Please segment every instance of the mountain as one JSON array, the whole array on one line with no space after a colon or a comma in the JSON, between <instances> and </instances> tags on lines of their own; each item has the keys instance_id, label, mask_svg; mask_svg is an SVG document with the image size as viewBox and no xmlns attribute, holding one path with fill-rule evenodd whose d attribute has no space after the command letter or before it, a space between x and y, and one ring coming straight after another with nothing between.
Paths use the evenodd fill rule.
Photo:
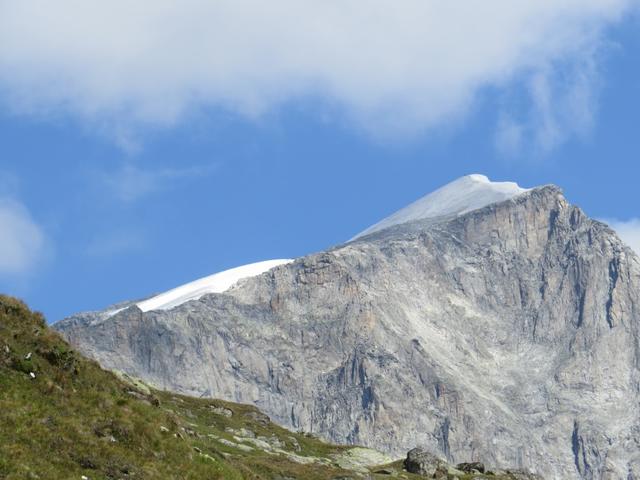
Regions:
<instances>
[{"instance_id":1,"label":"mountain","mask_svg":"<svg viewBox=\"0 0 640 480\"><path fill-rule=\"evenodd\" d=\"M161 388L192 395L212 397L256 405L283 426L312 432L337 443L361 444L398 455L418 444L439 452L452 462L476 459L492 465L517 465L556 479L640 479L640 331L640 260L606 225L588 218L579 208L568 203L559 188L551 185L526 190L509 183L493 183L481 175L461 178L375 225L345 244L276 267L240 281L224 291L204 295L164 310L143 311L133 302L117 313L94 312L75 315L54 325L71 343L106 367L122 370Z\"/></svg>"}]
</instances>

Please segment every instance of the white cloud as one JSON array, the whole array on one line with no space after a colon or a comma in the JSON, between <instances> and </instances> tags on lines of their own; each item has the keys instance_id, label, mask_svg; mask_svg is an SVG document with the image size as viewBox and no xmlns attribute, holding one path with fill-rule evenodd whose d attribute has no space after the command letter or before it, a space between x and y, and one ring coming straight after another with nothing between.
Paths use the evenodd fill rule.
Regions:
<instances>
[{"instance_id":1,"label":"white cloud","mask_svg":"<svg viewBox=\"0 0 640 480\"><path fill-rule=\"evenodd\" d=\"M561 68L542 68L531 74L525 89L530 103L517 115L505 111L501 111L495 136L496 146L501 153L508 156L520 153L525 148L536 153L545 154L564 142L571 135L585 137L590 131L594 123L599 77L597 69L598 50L584 51L573 59L565 61Z\"/></svg>"},{"instance_id":2,"label":"white cloud","mask_svg":"<svg viewBox=\"0 0 640 480\"><path fill-rule=\"evenodd\" d=\"M26 208L20 203L14 200L6 198L0 198L0 275L9 275L14 276L28 274L36 267L43 258L45 247L45 236L42 230L35 222Z\"/></svg>"},{"instance_id":3,"label":"white cloud","mask_svg":"<svg viewBox=\"0 0 640 480\"><path fill-rule=\"evenodd\" d=\"M588 88L594 73L585 68L602 41L603 29L617 20L636 2L632 0L278 0L267 2L255 0L136 0L60 0L53 2L38 0L0 0L0 89L13 108L20 112L67 112L123 132L122 124L172 125L196 109L214 107L253 118L298 97L320 97L365 128L379 133L419 131L464 114L476 95L485 87L506 87L515 79L528 78L541 125L536 131L545 146L557 143L563 123L558 121L548 81L564 62L580 66L568 91L575 93L575 111L590 112Z\"/></svg>"},{"instance_id":4,"label":"white cloud","mask_svg":"<svg viewBox=\"0 0 640 480\"><path fill-rule=\"evenodd\" d=\"M183 168L172 168L144 169L132 164L125 164L113 171L100 173L99 178L103 186L116 198L124 202L132 202L150 194L176 186L181 181L195 178L210 174L218 165L214 164L207 166L198 166Z\"/></svg>"},{"instance_id":5,"label":"white cloud","mask_svg":"<svg viewBox=\"0 0 640 480\"><path fill-rule=\"evenodd\" d=\"M623 241L636 252L640 255L640 218L636 218L625 221L615 220L605 220L618 234Z\"/></svg>"}]
</instances>

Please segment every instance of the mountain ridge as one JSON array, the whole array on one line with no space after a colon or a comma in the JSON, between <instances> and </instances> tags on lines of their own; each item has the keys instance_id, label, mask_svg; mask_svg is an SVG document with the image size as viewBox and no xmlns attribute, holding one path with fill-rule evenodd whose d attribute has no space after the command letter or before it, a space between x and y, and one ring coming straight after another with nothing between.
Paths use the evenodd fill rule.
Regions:
<instances>
[{"instance_id":1,"label":"mountain ridge","mask_svg":"<svg viewBox=\"0 0 640 480\"><path fill-rule=\"evenodd\" d=\"M396 230L412 224L421 225L438 222L443 222L462 214L472 212L505 201L509 201L515 196L525 194L534 190L546 188L556 189L562 195L562 188L552 184L543 185L527 189L521 188L514 182L491 182L486 175L478 174L470 174L459 178L428 194L369 227L347 241L327 249L331 250L365 237L390 230ZM109 316L135 304L143 311L171 308L190 300L196 300L207 293L222 293L244 279L261 274L279 265L294 261L297 259L281 259L277 260L266 260L236 267L212 274L178 286L166 291L147 296L140 300L125 301L110 305L101 310L79 312L88 316L93 313L98 313L102 316ZM376 228L382 223L415 204L420 202L431 195L467 179L472 179L478 183L488 185L508 185L520 191L516 194L504 199L492 201L485 204L481 201L479 207L474 207L465 213L453 212L446 215L439 215L434 217L418 219L408 219L400 223L389 224L383 228ZM219 276L233 278L233 281L223 280L224 287L209 287L196 295L192 295L181 302L177 301L166 302L164 306L156 300L173 292L195 284L214 279ZM255 272L249 272L239 275L228 275L238 271L247 270L255 265Z\"/></svg>"}]
</instances>

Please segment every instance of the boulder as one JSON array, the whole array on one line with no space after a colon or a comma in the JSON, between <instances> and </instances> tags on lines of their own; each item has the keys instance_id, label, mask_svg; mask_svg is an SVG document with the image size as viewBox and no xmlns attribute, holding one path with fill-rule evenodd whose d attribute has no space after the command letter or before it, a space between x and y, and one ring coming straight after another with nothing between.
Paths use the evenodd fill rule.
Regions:
<instances>
[{"instance_id":1,"label":"boulder","mask_svg":"<svg viewBox=\"0 0 640 480\"><path fill-rule=\"evenodd\" d=\"M446 461L426 450L421 448L414 448L408 452L406 459L404 461L404 467L407 472L432 477L442 468L446 471L448 467Z\"/></svg>"},{"instance_id":2,"label":"boulder","mask_svg":"<svg viewBox=\"0 0 640 480\"><path fill-rule=\"evenodd\" d=\"M220 415L229 418L233 416L233 412L229 409L224 407L220 407L213 405L209 406L213 412L217 415Z\"/></svg>"}]
</instances>

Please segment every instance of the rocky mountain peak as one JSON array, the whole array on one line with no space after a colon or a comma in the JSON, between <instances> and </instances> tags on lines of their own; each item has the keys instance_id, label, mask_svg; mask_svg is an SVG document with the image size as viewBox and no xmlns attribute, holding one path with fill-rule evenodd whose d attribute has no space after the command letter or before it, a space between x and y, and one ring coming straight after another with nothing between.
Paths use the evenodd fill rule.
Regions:
<instances>
[{"instance_id":1,"label":"rocky mountain peak","mask_svg":"<svg viewBox=\"0 0 640 480\"><path fill-rule=\"evenodd\" d=\"M487 176L479 174L471 174L457 179L401 209L355 236L352 240L383 230L390 227L420 220L443 218L459 215L478 209L490 204L500 202L520 195L528 191L512 182L492 182Z\"/></svg>"},{"instance_id":2,"label":"rocky mountain peak","mask_svg":"<svg viewBox=\"0 0 640 480\"><path fill-rule=\"evenodd\" d=\"M557 186L546 186L525 190L510 183L496 187L480 176L463 177L452 191L475 194L456 196L435 193L383 226L357 236L356 240L279 266L242 281L224 292L208 294L160 312L128 308L97 322L95 314L80 314L55 325L68 339L107 368L117 368L160 387L183 393L255 404L284 426L316 433L334 442L367 445L398 456L418 444L452 462L471 460L532 470L550 479L640 479L640 260L606 225L588 218L579 208L568 203Z\"/></svg>"}]
</instances>

